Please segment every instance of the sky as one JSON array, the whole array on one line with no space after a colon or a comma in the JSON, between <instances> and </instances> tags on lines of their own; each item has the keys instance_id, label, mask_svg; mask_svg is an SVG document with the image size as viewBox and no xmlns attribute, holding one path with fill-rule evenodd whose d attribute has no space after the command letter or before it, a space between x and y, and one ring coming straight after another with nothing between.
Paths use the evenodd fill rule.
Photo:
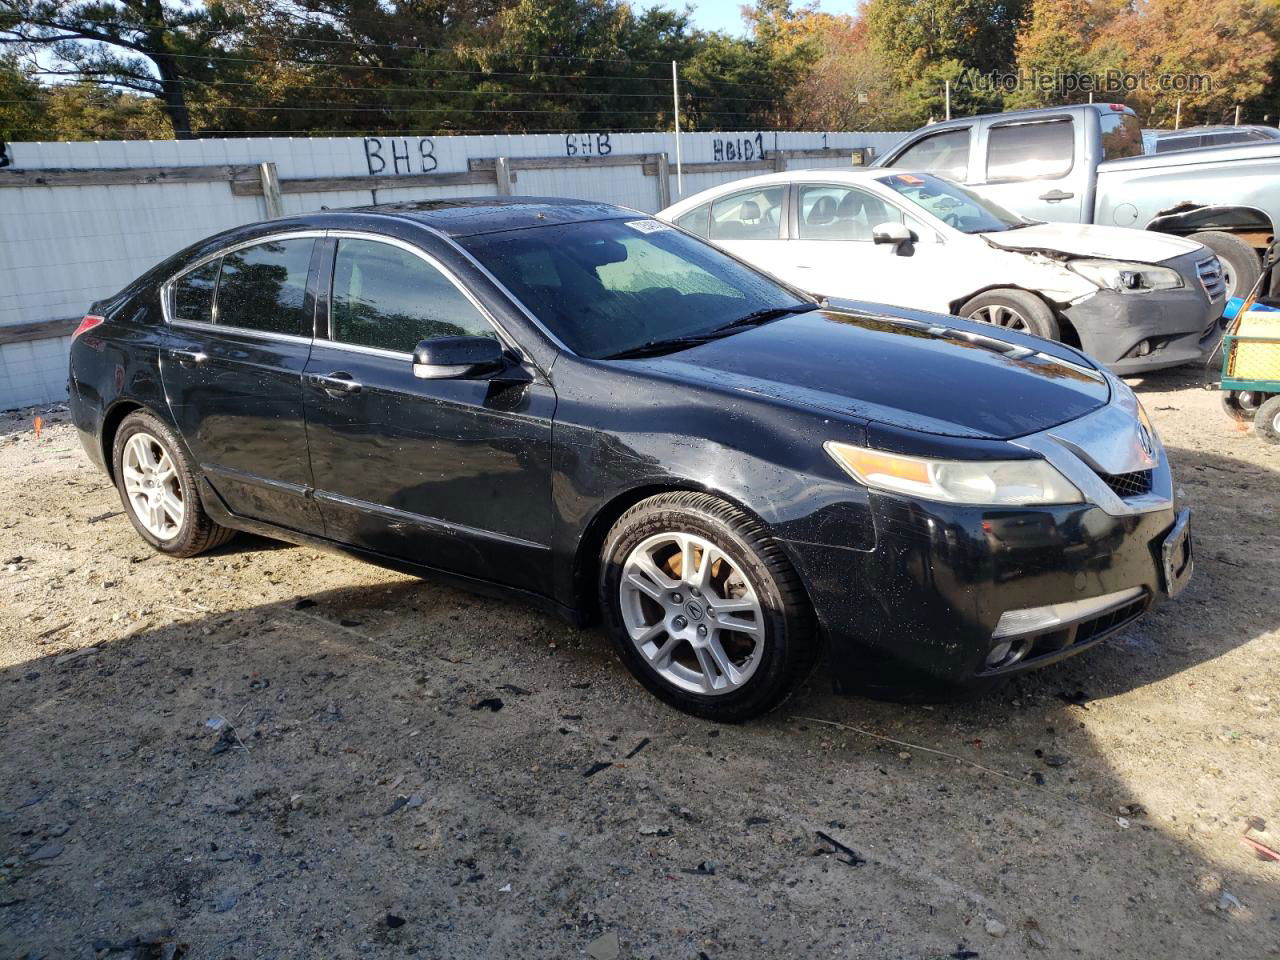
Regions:
<instances>
[{"instance_id":1,"label":"sky","mask_svg":"<svg viewBox=\"0 0 1280 960\"><path fill-rule=\"evenodd\" d=\"M722 30L734 35L741 35L745 30L740 12L745 0L687 0L692 12L692 19L695 26L707 30ZM821 11L833 14L853 14L859 5L857 0L825 0L820 4ZM644 8L663 6L681 9L685 4L686 0L635 0L634 6Z\"/></svg>"}]
</instances>

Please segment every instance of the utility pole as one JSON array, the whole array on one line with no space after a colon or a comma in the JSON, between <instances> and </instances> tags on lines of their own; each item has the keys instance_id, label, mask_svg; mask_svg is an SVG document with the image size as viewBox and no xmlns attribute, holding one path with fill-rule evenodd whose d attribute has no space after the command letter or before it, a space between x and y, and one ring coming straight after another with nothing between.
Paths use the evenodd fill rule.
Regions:
<instances>
[{"instance_id":1,"label":"utility pole","mask_svg":"<svg viewBox=\"0 0 1280 960\"><path fill-rule=\"evenodd\" d=\"M1182 100L1178 98L1175 117L1175 130L1180 129L1181 116L1182 104Z\"/></svg>"},{"instance_id":2,"label":"utility pole","mask_svg":"<svg viewBox=\"0 0 1280 960\"><path fill-rule=\"evenodd\" d=\"M949 78L944 81L945 97L945 119L949 121L951 118L951 107L950 84Z\"/></svg>"},{"instance_id":3,"label":"utility pole","mask_svg":"<svg viewBox=\"0 0 1280 960\"><path fill-rule=\"evenodd\" d=\"M1234 125L1238 126L1240 122L1240 115L1241 107L1238 103L1235 107Z\"/></svg>"},{"instance_id":4,"label":"utility pole","mask_svg":"<svg viewBox=\"0 0 1280 960\"><path fill-rule=\"evenodd\" d=\"M675 131L675 144L677 179L677 195L683 197L682 160L680 133L680 122L677 61L673 60L672 65L674 115Z\"/></svg>"}]
</instances>

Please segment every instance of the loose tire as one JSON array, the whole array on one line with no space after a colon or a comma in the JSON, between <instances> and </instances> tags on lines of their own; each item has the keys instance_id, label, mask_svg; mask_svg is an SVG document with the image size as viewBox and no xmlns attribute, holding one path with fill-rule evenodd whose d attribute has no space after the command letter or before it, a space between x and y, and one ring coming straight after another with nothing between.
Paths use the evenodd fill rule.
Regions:
<instances>
[{"instance_id":1,"label":"loose tire","mask_svg":"<svg viewBox=\"0 0 1280 960\"><path fill-rule=\"evenodd\" d=\"M1054 340L1060 340L1060 327L1052 311L1042 299L1026 291L1014 289L999 289L984 292L971 299L960 308L959 316Z\"/></svg>"},{"instance_id":2,"label":"loose tire","mask_svg":"<svg viewBox=\"0 0 1280 960\"><path fill-rule=\"evenodd\" d=\"M1189 239L1200 243L1212 250L1222 263L1227 299L1236 296L1245 297L1251 291L1261 272L1261 262L1255 250L1247 243L1235 235L1217 231L1206 231L1190 235Z\"/></svg>"},{"instance_id":3,"label":"loose tire","mask_svg":"<svg viewBox=\"0 0 1280 960\"><path fill-rule=\"evenodd\" d=\"M819 645L809 604L798 577L779 547L756 520L714 496L684 492L654 496L630 508L614 525L603 546L599 591L605 622L622 661L639 682L658 698L687 713L722 722L741 722L766 712L783 702L812 669Z\"/></svg>"},{"instance_id":4,"label":"loose tire","mask_svg":"<svg viewBox=\"0 0 1280 960\"><path fill-rule=\"evenodd\" d=\"M1261 438L1273 444L1280 444L1280 395L1276 395L1265 401L1258 409L1254 422L1255 429Z\"/></svg>"},{"instance_id":5,"label":"loose tire","mask_svg":"<svg viewBox=\"0 0 1280 960\"><path fill-rule=\"evenodd\" d=\"M1247 394L1243 395L1236 391L1220 391L1220 400L1223 410L1229 418L1239 424L1246 424L1251 423L1257 414L1258 408L1245 402L1245 396L1253 396Z\"/></svg>"},{"instance_id":6,"label":"loose tire","mask_svg":"<svg viewBox=\"0 0 1280 960\"><path fill-rule=\"evenodd\" d=\"M190 464L182 446L170 428L150 412L136 411L122 421L113 441L112 460L116 485L127 515L140 536L159 552L177 557L190 557L223 544L234 535L234 531L216 524L204 511Z\"/></svg>"}]
</instances>

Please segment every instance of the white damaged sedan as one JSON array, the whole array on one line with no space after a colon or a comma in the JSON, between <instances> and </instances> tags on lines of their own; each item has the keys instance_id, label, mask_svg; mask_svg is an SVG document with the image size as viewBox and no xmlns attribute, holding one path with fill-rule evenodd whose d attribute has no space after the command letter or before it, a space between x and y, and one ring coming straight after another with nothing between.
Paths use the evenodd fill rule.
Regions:
<instances>
[{"instance_id":1,"label":"white damaged sedan","mask_svg":"<svg viewBox=\"0 0 1280 960\"><path fill-rule=\"evenodd\" d=\"M1113 227L1039 222L1021 218L951 181L931 174L878 169L789 171L727 183L680 201L656 215L797 286L816 294L934 311L980 320L1076 345L1118 373L1131 375L1203 359L1217 343L1225 295L1220 262L1208 248L1182 237Z\"/></svg>"}]
</instances>

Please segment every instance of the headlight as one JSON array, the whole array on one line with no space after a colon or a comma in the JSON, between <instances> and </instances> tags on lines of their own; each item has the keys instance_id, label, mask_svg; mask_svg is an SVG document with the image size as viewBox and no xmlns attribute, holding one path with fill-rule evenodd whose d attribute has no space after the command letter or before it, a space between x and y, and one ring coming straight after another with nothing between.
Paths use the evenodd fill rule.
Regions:
<instances>
[{"instance_id":1,"label":"headlight","mask_svg":"<svg viewBox=\"0 0 1280 960\"><path fill-rule=\"evenodd\" d=\"M1046 461L1039 459L988 461L933 460L883 452L836 442L826 442L823 447L854 479L869 487L945 502L980 505L1030 505L1083 503L1081 492Z\"/></svg>"},{"instance_id":2,"label":"headlight","mask_svg":"<svg viewBox=\"0 0 1280 960\"><path fill-rule=\"evenodd\" d=\"M1069 268L1104 289L1109 289L1122 293L1144 293L1158 290L1177 289L1183 287L1182 277L1175 270L1148 264L1103 260L1074 260L1066 262Z\"/></svg>"}]
</instances>

